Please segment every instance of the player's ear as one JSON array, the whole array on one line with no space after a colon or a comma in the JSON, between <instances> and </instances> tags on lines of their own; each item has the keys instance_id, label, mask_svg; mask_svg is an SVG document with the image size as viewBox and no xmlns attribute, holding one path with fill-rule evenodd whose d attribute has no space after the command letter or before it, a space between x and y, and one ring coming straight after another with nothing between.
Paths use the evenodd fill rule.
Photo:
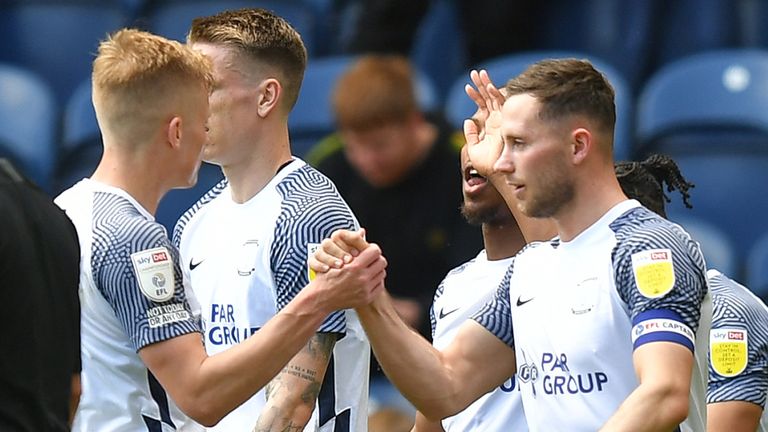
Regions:
<instances>
[{"instance_id":1,"label":"player's ear","mask_svg":"<svg viewBox=\"0 0 768 432\"><path fill-rule=\"evenodd\" d=\"M176 148L180 147L181 143L182 135L182 117L174 116L166 125L166 129L167 141L170 146Z\"/></svg>"},{"instance_id":2,"label":"player's ear","mask_svg":"<svg viewBox=\"0 0 768 432\"><path fill-rule=\"evenodd\" d=\"M268 78L261 83L258 87L257 102L257 114L263 118L267 117L272 111L276 109L282 97L282 87L279 81L273 78Z\"/></svg>"},{"instance_id":3,"label":"player's ear","mask_svg":"<svg viewBox=\"0 0 768 432\"><path fill-rule=\"evenodd\" d=\"M574 164L580 164L593 149L592 148L594 144L593 137L589 130L584 128L576 128L571 133L572 160Z\"/></svg>"}]
</instances>

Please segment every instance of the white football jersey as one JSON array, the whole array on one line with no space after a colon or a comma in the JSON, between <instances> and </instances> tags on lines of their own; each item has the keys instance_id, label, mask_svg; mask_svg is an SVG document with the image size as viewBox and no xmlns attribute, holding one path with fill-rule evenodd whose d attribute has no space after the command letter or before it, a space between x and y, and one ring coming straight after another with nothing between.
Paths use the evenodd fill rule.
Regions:
<instances>
[{"instance_id":1,"label":"white football jersey","mask_svg":"<svg viewBox=\"0 0 768 432\"><path fill-rule=\"evenodd\" d=\"M689 416L679 428L684 431L704 431L706 422L707 342L711 320L711 299L708 293L704 261L698 246L682 228L658 216L632 200L621 202L570 242L555 240L530 244L515 257L495 297L475 319L516 351L517 373L529 428L533 431L596 431L609 419L638 384L632 357L634 349L646 343L665 341L683 345L694 353L695 360L690 398Z\"/></svg>"},{"instance_id":2,"label":"white football jersey","mask_svg":"<svg viewBox=\"0 0 768 432\"><path fill-rule=\"evenodd\" d=\"M177 260L178 256L165 231L144 208L123 190L85 179L61 194L55 201L72 220L77 230L81 251L81 272L79 292L81 307L82 394L73 425L73 431L197 431L203 429L179 410L141 360L137 353L144 346L200 330L198 320L192 312L184 292Z\"/></svg>"},{"instance_id":3,"label":"white football jersey","mask_svg":"<svg viewBox=\"0 0 768 432\"><path fill-rule=\"evenodd\" d=\"M357 229L359 224L331 181L301 160L295 159L280 170L260 192L244 204L233 202L226 179L217 185L181 218L175 230L174 239L179 245L183 267L185 284L189 284L201 306L205 344L209 355L221 352L242 341L256 331L294 298L309 282L308 256L320 242L338 229ZM337 311L327 318L317 332L344 334L336 343L312 417L305 431L367 431L367 406L370 345L354 311ZM265 404L265 394L263 390L225 417L214 429L221 431L252 431Z\"/></svg>"},{"instance_id":4,"label":"white football jersey","mask_svg":"<svg viewBox=\"0 0 768 432\"><path fill-rule=\"evenodd\" d=\"M512 261L511 257L506 259L489 261L484 249L472 260L465 263L449 272L436 291L431 313L433 344L437 349L443 350L451 343L462 324L491 300L508 267ZM448 432L465 432L469 431L486 432L524 432L528 430L523 410L519 387L514 376L495 390L484 395L460 413L442 420L443 429Z\"/></svg>"},{"instance_id":5,"label":"white football jersey","mask_svg":"<svg viewBox=\"0 0 768 432\"><path fill-rule=\"evenodd\" d=\"M768 393L768 309L764 303L746 288L715 270L709 270L707 274L713 298L713 318L709 338L710 346L709 381L708 385L707 402L712 403L732 401L745 401L764 407ZM768 432L768 416L764 409L758 432Z\"/></svg>"}]
</instances>

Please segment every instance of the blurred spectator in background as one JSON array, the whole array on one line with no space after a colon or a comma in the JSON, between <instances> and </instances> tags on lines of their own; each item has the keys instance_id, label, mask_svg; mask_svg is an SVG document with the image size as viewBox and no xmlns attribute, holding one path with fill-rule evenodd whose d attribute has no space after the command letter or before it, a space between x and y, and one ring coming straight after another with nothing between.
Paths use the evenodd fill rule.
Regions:
<instances>
[{"instance_id":1,"label":"blurred spectator in background","mask_svg":"<svg viewBox=\"0 0 768 432\"><path fill-rule=\"evenodd\" d=\"M394 298L395 306L404 321L426 337L430 336L429 311L435 288L449 270L467 260L483 245L480 230L467 224L457 210L462 202L459 147L453 146L443 128L428 120L419 109L414 89L413 71L408 61L400 56L362 56L338 81L333 98L338 133L318 144L307 158L332 179L368 233L368 240L378 243L388 254L387 288ZM372 405L378 404L377 381L385 378L378 367L372 367L373 379L371 390Z\"/></svg>"},{"instance_id":2,"label":"blurred spectator in background","mask_svg":"<svg viewBox=\"0 0 768 432\"><path fill-rule=\"evenodd\" d=\"M0 159L0 269L0 301L4 305L3 320L4 335L0 347L0 431L39 432L68 431L80 394L80 313L78 293L80 252L75 228L65 214L53 203L52 199L27 180L5 159Z\"/></svg>"},{"instance_id":3,"label":"blurred spectator in background","mask_svg":"<svg viewBox=\"0 0 768 432\"><path fill-rule=\"evenodd\" d=\"M469 64L474 65L481 61L504 54L532 48L534 30L533 25L538 19L530 19L537 14L539 3L528 0L454 0L461 17L461 28L455 29L465 35ZM441 0L367 0L360 3L356 21L347 50L352 53L384 53L409 55L415 35L431 5ZM515 32L513 37L497 37L497 35L507 33L513 28Z\"/></svg>"}]
</instances>

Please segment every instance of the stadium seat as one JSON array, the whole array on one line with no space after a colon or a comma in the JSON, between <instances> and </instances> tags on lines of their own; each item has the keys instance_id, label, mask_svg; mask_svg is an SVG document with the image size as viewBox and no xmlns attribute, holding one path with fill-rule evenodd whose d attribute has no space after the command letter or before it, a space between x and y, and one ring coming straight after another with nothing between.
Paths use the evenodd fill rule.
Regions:
<instances>
[{"instance_id":1,"label":"stadium seat","mask_svg":"<svg viewBox=\"0 0 768 432\"><path fill-rule=\"evenodd\" d=\"M721 227L733 241L741 261L754 242L755 234L768 231L768 195L761 191L768 182L768 52L753 50L733 50L710 52L685 58L671 64L656 73L639 96L637 124L637 140L639 152L643 155L655 152L668 154L678 162L684 176L697 186L692 191L693 208L689 214ZM670 206L673 210L682 206L674 201Z\"/></svg>"},{"instance_id":2,"label":"stadium seat","mask_svg":"<svg viewBox=\"0 0 768 432\"><path fill-rule=\"evenodd\" d=\"M352 7L352 2L340 2L336 0L299 0L313 14L314 32L312 52L315 57L333 55L337 55L341 53L341 41L347 37L342 26L342 22L346 22L348 10Z\"/></svg>"},{"instance_id":3,"label":"stadium seat","mask_svg":"<svg viewBox=\"0 0 768 432\"><path fill-rule=\"evenodd\" d=\"M456 76L466 70L468 62L468 53L459 15L454 2L446 0L439 0L434 2L421 22L414 37L410 58L414 66L430 77L438 93L438 99L442 102Z\"/></svg>"},{"instance_id":4,"label":"stadium seat","mask_svg":"<svg viewBox=\"0 0 768 432\"><path fill-rule=\"evenodd\" d=\"M654 30L661 6L671 7L666 0L647 0L637 1L615 0L550 0L543 5L539 22L532 35L534 50L578 52L601 59L610 64L622 74L633 95L650 71L651 54L654 46L666 43L664 39L657 40Z\"/></svg>"},{"instance_id":5,"label":"stadium seat","mask_svg":"<svg viewBox=\"0 0 768 432\"><path fill-rule=\"evenodd\" d=\"M223 179L223 174L219 166L203 163L199 169L197 182L194 187L187 189L175 189L168 192L160 202L156 214L156 220L165 227L169 236L173 234L174 227L179 217L188 209L201 197L216 184Z\"/></svg>"},{"instance_id":6,"label":"stadium seat","mask_svg":"<svg viewBox=\"0 0 768 432\"><path fill-rule=\"evenodd\" d=\"M684 215L680 213L670 214L670 220L682 226L700 246L708 268L716 269L722 273L734 278L738 278L740 271L738 260L732 242L722 230L716 226L710 223L688 215Z\"/></svg>"},{"instance_id":7,"label":"stadium seat","mask_svg":"<svg viewBox=\"0 0 768 432\"><path fill-rule=\"evenodd\" d=\"M49 83L59 104L63 105L80 82L90 76L92 62L100 40L104 39L107 34L124 26L126 22L123 5L116 1L83 1L74 2L34 1L20 1L0 2L0 38L3 42L1 46L0 61L12 62L34 71Z\"/></svg>"},{"instance_id":8,"label":"stadium seat","mask_svg":"<svg viewBox=\"0 0 768 432\"><path fill-rule=\"evenodd\" d=\"M653 32L646 36L653 48L651 67L656 70L669 63L688 56L709 51L733 48L739 46L739 36L741 24L738 18L741 0L677 0L673 1L653 0L655 7ZM644 2L625 2L629 3L646 3Z\"/></svg>"},{"instance_id":9,"label":"stadium seat","mask_svg":"<svg viewBox=\"0 0 768 432\"><path fill-rule=\"evenodd\" d=\"M78 86L65 106L64 115L62 136L61 151L66 154L75 151L81 146L99 138L100 133L92 101L91 80L87 79Z\"/></svg>"},{"instance_id":10,"label":"stadium seat","mask_svg":"<svg viewBox=\"0 0 768 432\"><path fill-rule=\"evenodd\" d=\"M616 109L617 119L615 132L614 156L617 161L631 159L633 152L632 128L633 114L633 99L631 92L622 75L611 65L600 59L578 52L545 51L505 55L476 66L476 69L486 69L491 77L498 86L502 86L510 79L520 74L531 64L543 59L552 58L582 58L589 59L598 70L605 74L613 86L616 93ZM445 106L446 119L453 128L461 130L464 120L472 115L476 109L476 105L469 99L464 90L465 85L470 82L469 75L466 74L456 79L449 92Z\"/></svg>"},{"instance_id":11,"label":"stadium seat","mask_svg":"<svg viewBox=\"0 0 768 432\"><path fill-rule=\"evenodd\" d=\"M293 153L298 156L304 156L309 149L321 139L335 130L335 121L332 106L332 95L337 80L353 63L355 56L334 56L310 60L307 68L299 97L296 104L289 117L289 128ZM425 112L431 112L437 110L439 106L437 94L429 77L417 69L416 74L416 91L420 105Z\"/></svg>"},{"instance_id":12,"label":"stadium seat","mask_svg":"<svg viewBox=\"0 0 768 432\"><path fill-rule=\"evenodd\" d=\"M351 64L354 58L350 56L335 56L311 60L305 73L299 97L289 117L289 129L293 153L302 157L314 144L335 129L335 121L331 104L332 93L337 79Z\"/></svg>"},{"instance_id":13,"label":"stadium seat","mask_svg":"<svg viewBox=\"0 0 768 432\"><path fill-rule=\"evenodd\" d=\"M248 7L259 7L269 10L282 17L294 27L300 34L309 54L313 54L315 27L314 15L309 7L300 1L294 0L164 0L155 2L146 12L147 28L153 32L180 41L184 41L194 18L213 15L220 12Z\"/></svg>"},{"instance_id":14,"label":"stadium seat","mask_svg":"<svg viewBox=\"0 0 768 432\"><path fill-rule=\"evenodd\" d=\"M2 63L0 67L0 127L0 157L9 158L31 179L43 189L49 192L56 159L55 132L57 128L57 109L53 94L49 87L41 78L31 71Z\"/></svg>"},{"instance_id":15,"label":"stadium seat","mask_svg":"<svg viewBox=\"0 0 768 432\"><path fill-rule=\"evenodd\" d=\"M746 263L746 285L757 295L765 301L768 301L768 231L766 231L758 239L749 253Z\"/></svg>"},{"instance_id":16,"label":"stadium seat","mask_svg":"<svg viewBox=\"0 0 768 432\"><path fill-rule=\"evenodd\" d=\"M71 186L81 179L90 176L97 166L102 154L102 145L101 136L91 99L91 81L89 79L81 82L65 106L62 129L62 137L59 152L60 154L55 186L54 190L58 193Z\"/></svg>"}]
</instances>

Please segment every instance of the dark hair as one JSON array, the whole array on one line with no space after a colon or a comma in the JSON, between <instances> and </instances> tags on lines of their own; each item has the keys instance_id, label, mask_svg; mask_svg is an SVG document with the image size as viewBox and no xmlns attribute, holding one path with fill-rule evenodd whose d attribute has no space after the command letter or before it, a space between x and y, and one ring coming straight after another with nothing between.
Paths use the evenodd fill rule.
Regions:
<instances>
[{"instance_id":1,"label":"dark hair","mask_svg":"<svg viewBox=\"0 0 768 432\"><path fill-rule=\"evenodd\" d=\"M595 69L589 61L576 59L550 59L540 61L530 66L522 73L509 81L505 87L507 97L520 94L529 94L541 103L540 119L547 120L557 119L567 116L577 114L585 115L594 120L607 132L613 133L616 119L615 111L614 90L604 75Z\"/></svg>"},{"instance_id":2,"label":"dark hair","mask_svg":"<svg viewBox=\"0 0 768 432\"><path fill-rule=\"evenodd\" d=\"M670 198L663 192L665 182L669 193L676 190L681 194L684 205L688 208L693 208L689 201L690 195L688 191L695 186L686 180L682 175L678 166L669 156L660 154L653 154L642 162L624 161L616 163L615 168L616 175L622 189L628 197L638 200L641 204L660 215L666 218L665 204L671 202Z\"/></svg>"}]
</instances>

